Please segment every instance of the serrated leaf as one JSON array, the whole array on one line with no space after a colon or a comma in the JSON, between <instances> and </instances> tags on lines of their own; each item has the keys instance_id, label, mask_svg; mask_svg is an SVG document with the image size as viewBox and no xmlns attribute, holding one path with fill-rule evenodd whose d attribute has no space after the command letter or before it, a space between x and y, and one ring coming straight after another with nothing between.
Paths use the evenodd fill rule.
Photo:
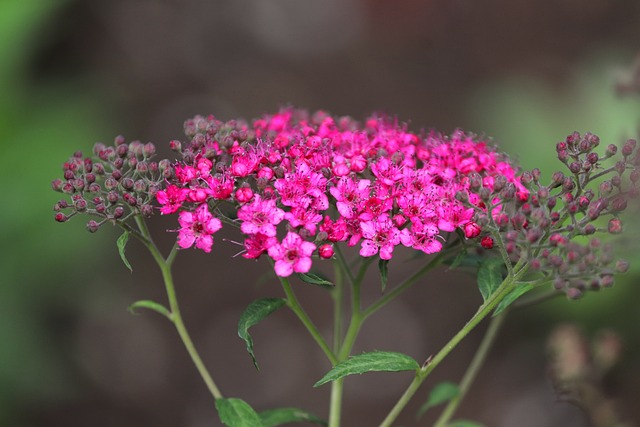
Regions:
<instances>
[{"instance_id":1,"label":"serrated leaf","mask_svg":"<svg viewBox=\"0 0 640 427\"><path fill-rule=\"evenodd\" d=\"M479 267L477 281L479 289L484 301L486 301L500 285L503 280L503 273L504 265L502 260L497 258L490 258L482 262Z\"/></svg>"},{"instance_id":2,"label":"serrated leaf","mask_svg":"<svg viewBox=\"0 0 640 427\"><path fill-rule=\"evenodd\" d=\"M385 289L387 284L388 278L388 266L389 260L380 259L378 263L378 266L380 274L382 290L384 292Z\"/></svg>"},{"instance_id":3,"label":"serrated leaf","mask_svg":"<svg viewBox=\"0 0 640 427\"><path fill-rule=\"evenodd\" d=\"M411 357L401 353L378 351L374 351L354 356L336 365L321 379L313 387L317 387L331 381L335 381L348 375L384 371L389 372L410 371L419 369L419 364Z\"/></svg>"},{"instance_id":4,"label":"serrated leaf","mask_svg":"<svg viewBox=\"0 0 640 427\"><path fill-rule=\"evenodd\" d=\"M247 350L251 357L254 365L256 369L259 369L258 364L253 349L253 341L248 331L250 327L255 325L268 316L280 308L285 304L285 300L281 298L263 298L254 301L243 311L238 324L238 335L245 341Z\"/></svg>"},{"instance_id":5,"label":"serrated leaf","mask_svg":"<svg viewBox=\"0 0 640 427\"><path fill-rule=\"evenodd\" d=\"M321 276L317 274L309 273L298 273L298 277L304 282L310 284L330 288L335 286L334 283Z\"/></svg>"},{"instance_id":6,"label":"serrated leaf","mask_svg":"<svg viewBox=\"0 0 640 427\"><path fill-rule=\"evenodd\" d=\"M436 385L431 391L427 401L420 408L417 415L418 418L422 416L427 410L433 407L449 401L459 395L460 390L457 384L450 382L443 382Z\"/></svg>"},{"instance_id":7,"label":"serrated leaf","mask_svg":"<svg viewBox=\"0 0 640 427\"><path fill-rule=\"evenodd\" d=\"M117 239L117 246L119 254L121 258L121 259L127 268L132 272L132 268L130 264L125 255L125 250L127 243L129 239L129 234L131 234L127 231L124 231L122 235Z\"/></svg>"},{"instance_id":8,"label":"serrated leaf","mask_svg":"<svg viewBox=\"0 0 640 427\"><path fill-rule=\"evenodd\" d=\"M301 422L307 422L326 426L327 422L306 411L296 408L279 408L277 409L269 410L258 413L264 427L270 427L282 425L290 423Z\"/></svg>"},{"instance_id":9,"label":"serrated leaf","mask_svg":"<svg viewBox=\"0 0 640 427\"><path fill-rule=\"evenodd\" d=\"M534 288L534 286L530 284L521 284L516 286L516 288L506 295L503 300L499 303L494 312L493 317L499 314L503 311L520 297Z\"/></svg>"},{"instance_id":10,"label":"serrated leaf","mask_svg":"<svg viewBox=\"0 0 640 427\"><path fill-rule=\"evenodd\" d=\"M485 427L484 425L473 421L460 419L462 420L455 420L450 423L447 427Z\"/></svg>"},{"instance_id":11,"label":"serrated leaf","mask_svg":"<svg viewBox=\"0 0 640 427\"><path fill-rule=\"evenodd\" d=\"M262 422L259 416L251 406L242 400L235 398L220 398L215 400L215 405L220 419L222 423L229 427L262 427Z\"/></svg>"},{"instance_id":12,"label":"serrated leaf","mask_svg":"<svg viewBox=\"0 0 640 427\"><path fill-rule=\"evenodd\" d=\"M152 310L166 317L170 320L172 320L170 311L165 307L161 304L150 300L141 300L135 302L128 307L128 309L131 313L136 314L134 309L140 308L144 308Z\"/></svg>"}]
</instances>

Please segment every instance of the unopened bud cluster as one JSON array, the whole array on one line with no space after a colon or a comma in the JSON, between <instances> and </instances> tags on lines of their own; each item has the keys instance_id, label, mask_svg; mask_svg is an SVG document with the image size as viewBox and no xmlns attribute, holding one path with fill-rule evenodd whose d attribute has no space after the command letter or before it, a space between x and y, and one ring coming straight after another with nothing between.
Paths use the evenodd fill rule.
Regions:
<instances>
[{"instance_id":1,"label":"unopened bud cluster","mask_svg":"<svg viewBox=\"0 0 640 427\"><path fill-rule=\"evenodd\" d=\"M94 145L92 156L85 156L80 152L76 152L63 166L63 178L54 180L51 185L53 189L68 196L58 201L54 207L56 221L63 222L78 214L86 214L94 218L85 224L90 232L96 232L104 222L124 221L132 214L140 214L145 217L152 216L154 209L152 203L165 177L169 177L173 171L167 161L159 163L149 160L155 155L155 146L151 143L144 144L138 141L126 142L123 136L118 136L110 147L98 142Z\"/></svg>"},{"instance_id":2,"label":"unopened bud cluster","mask_svg":"<svg viewBox=\"0 0 640 427\"><path fill-rule=\"evenodd\" d=\"M627 208L628 201L638 195L637 183L640 177L640 157L634 140L628 140L619 148L614 145L608 145L601 156L596 152L600 138L590 133L583 135L574 132L556 146L557 157L569 170L554 172L550 182L542 182L540 170L525 171L519 177L520 186L509 181L509 176L498 176L491 182L471 175L470 194L458 195L465 200L473 199L477 215L476 221L483 226L483 233L487 233L486 239L500 239L504 249L514 263L525 259L533 270L551 280L556 289L567 293L570 298L578 298L587 290L595 290L613 285L613 273L626 271L629 265L624 261L615 261L609 244L604 243L596 234L617 234L622 232L622 223L618 215Z\"/></svg>"}]
</instances>

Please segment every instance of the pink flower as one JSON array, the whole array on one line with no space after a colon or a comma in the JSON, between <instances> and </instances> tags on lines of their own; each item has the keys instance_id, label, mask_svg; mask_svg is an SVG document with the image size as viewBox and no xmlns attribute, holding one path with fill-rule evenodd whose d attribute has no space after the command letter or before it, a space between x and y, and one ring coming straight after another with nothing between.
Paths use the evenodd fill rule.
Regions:
<instances>
[{"instance_id":1,"label":"pink flower","mask_svg":"<svg viewBox=\"0 0 640 427\"><path fill-rule=\"evenodd\" d=\"M241 229L244 234L256 234L260 233L272 237L276 235L276 225L280 223L284 218L285 214L283 210L276 207L276 201L272 199L263 200L257 193L252 202L244 205L238 210L238 219L242 220Z\"/></svg>"},{"instance_id":2,"label":"pink flower","mask_svg":"<svg viewBox=\"0 0 640 427\"><path fill-rule=\"evenodd\" d=\"M213 244L213 239L212 234L218 231L222 226L221 221L210 213L206 204L202 204L198 206L194 212L188 211L182 211L179 215L178 222L182 228L179 230L178 245L182 248L188 248L194 245L198 248L206 252L210 252Z\"/></svg>"},{"instance_id":3,"label":"pink flower","mask_svg":"<svg viewBox=\"0 0 640 427\"><path fill-rule=\"evenodd\" d=\"M276 243L268 248L268 254L274 259L275 263L274 268L277 275L281 277L288 277L294 272L301 273L305 273L310 270L312 263L311 256L317 247L313 243L305 241L297 234L289 231L281 244Z\"/></svg>"},{"instance_id":4,"label":"pink flower","mask_svg":"<svg viewBox=\"0 0 640 427\"><path fill-rule=\"evenodd\" d=\"M438 235L438 227L432 223L422 223L420 220L412 224L411 229L404 228L400 233L400 238L403 245L409 247L422 251L428 254L439 252L442 248L442 243L437 239Z\"/></svg>"},{"instance_id":5,"label":"pink flower","mask_svg":"<svg viewBox=\"0 0 640 427\"><path fill-rule=\"evenodd\" d=\"M176 212L180 208L187 197L189 190L184 188L180 188L174 185L170 185L164 190L159 190L156 195L157 202L163 205L160 209L161 214L170 214Z\"/></svg>"},{"instance_id":6,"label":"pink flower","mask_svg":"<svg viewBox=\"0 0 640 427\"><path fill-rule=\"evenodd\" d=\"M338 181L336 186L330 188L329 190L331 194L337 201L336 206L340 214L347 219L353 218L359 211L362 207L361 201L369 197L370 190L369 189L370 181L362 179L357 181L357 183L351 178L343 177Z\"/></svg>"},{"instance_id":7,"label":"pink flower","mask_svg":"<svg viewBox=\"0 0 640 427\"><path fill-rule=\"evenodd\" d=\"M252 259L259 258L267 249L275 243L277 243L277 239L274 237L270 237L260 233L249 236L244 242L246 252L241 255L245 258Z\"/></svg>"},{"instance_id":8,"label":"pink flower","mask_svg":"<svg viewBox=\"0 0 640 427\"><path fill-rule=\"evenodd\" d=\"M360 225L364 239L361 246L360 255L366 257L372 256L380 252L380 258L386 260L391 259L394 247L400 243L400 233L391 220L385 213L374 220L362 222Z\"/></svg>"}]
</instances>

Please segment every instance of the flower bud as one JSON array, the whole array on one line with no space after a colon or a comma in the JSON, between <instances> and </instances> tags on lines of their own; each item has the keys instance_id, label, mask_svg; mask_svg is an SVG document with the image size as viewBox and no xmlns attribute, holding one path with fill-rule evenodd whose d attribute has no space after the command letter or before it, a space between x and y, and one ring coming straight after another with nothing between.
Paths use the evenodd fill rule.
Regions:
<instances>
[{"instance_id":1,"label":"flower bud","mask_svg":"<svg viewBox=\"0 0 640 427\"><path fill-rule=\"evenodd\" d=\"M570 171L575 174L579 173L581 170L581 166L579 162L572 162L569 166Z\"/></svg>"},{"instance_id":2,"label":"flower bud","mask_svg":"<svg viewBox=\"0 0 640 427\"><path fill-rule=\"evenodd\" d=\"M113 216L114 219L118 219L122 217L124 214L124 208L121 206L119 206L114 209Z\"/></svg>"},{"instance_id":3,"label":"flower bud","mask_svg":"<svg viewBox=\"0 0 640 427\"><path fill-rule=\"evenodd\" d=\"M55 221L60 222L65 222L69 219L68 216L61 212L59 212L55 214Z\"/></svg>"},{"instance_id":4,"label":"flower bud","mask_svg":"<svg viewBox=\"0 0 640 427\"><path fill-rule=\"evenodd\" d=\"M629 139L623 146L622 150L621 151L623 156L626 157L632 154L632 153L636 146L636 141L633 139Z\"/></svg>"},{"instance_id":5,"label":"flower bud","mask_svg":"<svg viewBox=\"0 0 640 427\"><path fill-rule=\"evenodd\" d=\"M609 220L608 225L608 232L612 234L618 234L622 232L622 222L617 218L613 218Z\"/></svg>"},{"instance_id":6,"label":"flower bud","mask_svg":"<svg viewBox=\"0 0 640 427\"><path fill-rule=\"evenodd\" d=\"M492 249L494 244L494 243L493 239L489 236L484 236L481 240L481 246L486 249Z\"/></svg>"},{"instance_id":7,"label":"flower bud","mask_svg":"<svg viewBox=\"0 0 640 427\"><path fill-rule=\"evenodd\" d=\"M319 257L323 259L329 259L333 257L334 256L334 252L333 245L331 244L324 244L319 247L318 250Z\"/></svg>"},{"instance_id":8,"label":"flower bud","mask_svg":"<svg viewBox=\"0 0 640 427\"><path fill-rule=\"evenodd\" d=\"M618 260L615 267L617 272L622 273L623 273L627 272L629 268L629 264L628 261L624 260Z\"/></svg>"},{"instance_id":9,"label":"flower bud","mask_svg":"<svg viewBox=\"0 0 640 427\"><path fill-rule=\"evenodd\" d=\"M87 203L85 199L80 198L74 201L74 207L77 211L81 212L86 210L87 206Z\"/></svg>"},{"instance_id":10,"label":"flower bud","mask_svg":"<svg viewBox=\"0 0 640 427\"><path fill-rule=\"evenodd\" d=\"M143 216L149 218L147 217L151 217L153 213L153 206L149 204L144 204L140 207L140 211Z\"/></svg>"},{"instance_id":11,"label":"flower bud","mask_svg":"<svg viewBox=\"0 0 640 427\"><path fill-rule=\"evenodd\" d=\"M91 220L87 222L86 227L89 232L93 233L97 231L100 225L94 220Z\"/></svg>"},{"instance_id":12,"label":"flower bud","mask_svg":"<svg viewBox=\"0 0 640 427\"><path fill-rule=\"evenodd\" d=\"M247 186L243 186L243 187L238 188L235 194L235 198L238 202L242 203L246 203L250 201L253 197L253 192L251 188Z\"/></svg>"},{"instance_id":13,"label":"flower bud","mask_svg":"<svg viewBox=\"0 0 640 427\"><path fill-rule=\"evenodd\" d=\"M464 231L466 239L467 238L474 238L480 235L482 228L477 224L473 222L468 222L464 227Z\"/></svg>"}]
</instances>

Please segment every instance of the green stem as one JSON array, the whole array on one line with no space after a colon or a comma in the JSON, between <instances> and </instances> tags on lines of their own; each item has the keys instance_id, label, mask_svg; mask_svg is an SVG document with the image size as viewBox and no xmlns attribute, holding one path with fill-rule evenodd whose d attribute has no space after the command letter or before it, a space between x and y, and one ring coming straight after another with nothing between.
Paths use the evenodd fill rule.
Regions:
<instances>
[{"instance_id":1,"label":"green stem","mask_svg":"<svg viewBox=\"0 0 640 427\"><path fill-rule=\"evenodd\" d=\"M396 419L407 404L428 376L465 337L500 303L505 296L515 288L515 283L526 271L526 266L522 267L519 262L514 268L515 273L507 276L501 284L486 302L481 305L476 313L454 337L434 356L423 365L416 373L414 379L401 397L380 425L380 427L390 427L392 422Z\"/></svg>"},{"instance_id":2,"label":"green stem","mask_svg":"<svg viewBox=\"0 0 640 427\"><path fill-rule=\"evenodd\" d=\"M215 399L223 398L222 394L216 385L198 353L189 335L181 315L175 289L171 267L177 252L175 245L167 259L164 258L151 238L149 231L143 219L136 215L135 219L141 234L145 238L140 240L145 244L161 270L170 308L170 319L176 328L179 335L187 351L210 392Z\"/></svg>"},{"instance_id":3,"label":"green stem","mask_svg":"<svg viewBox=\"0 0 640 427\"><path fill-rule=\"evenodd\" d=\"M344 271L349 271L344 269L344 265L339 265L339 262L334 262L335 276L335 287L332 292L334 303L334 326L333 349L335 353L339 352L342 340L343 330L344 290L345 292L344 281ZM333 381L331 387L330 407L329 416L329 425L333 427L338 427L340 422L343 392L343 380ZM341 259L344 263L344 258Z\"/></svg>"},{"instance_id":4,"label":"green stem","mask_svg":"<svg viewBox=\"0 0 640 427\"><path fill-rule=\"evenodd\" d=\"M342 404L344 378L340 378L340 379L333 381L331 385L330 412L329 414L328 427L339 427L340 423Z\"/></svg>"},{"instance_id":5,"label":"green stem","mask_svg":"<svg viewBox=\"0 0 640 427\"><path fill-rule=\"evenodd\" d=\"M475 379L485 361L506 317L506 312L502 312L499 316L493 317L480 345L464 375L459 385L459 394L451 400L449 402L434 425L434 427L446 427L448 423L467 393L471 385Z\"/></svg>"},{"instance_id":6,"label":"green stem","mask_svg":"<svg viewBox=\"0 0 640 427\"><path fill-rule=\"evenodd\" d=\"M287 278L278 276L287 298L287 306L295 313L324 353L333 366L339 362L338 361L334 353L304 310L295 295Z\"/></svg>"}]
</instances>

